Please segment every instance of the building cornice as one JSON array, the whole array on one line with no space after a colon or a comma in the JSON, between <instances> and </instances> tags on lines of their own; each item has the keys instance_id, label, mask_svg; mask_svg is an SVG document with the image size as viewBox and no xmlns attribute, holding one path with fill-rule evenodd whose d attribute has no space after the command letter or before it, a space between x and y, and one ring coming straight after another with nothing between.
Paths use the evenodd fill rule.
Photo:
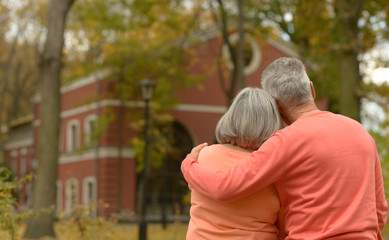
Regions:
<instances>
[{"instance_id":1,"label":"building cornice","mask_svg":"<svg viewBox=\"0 0 389 240\"><path fill-rule=\"evenodd\" d=\"M86 150L86 151L70 153L64 153L60 155L59 159L59 163L61 164L65 164L81 162L95 160L98 158L118 158L120 154L119 153L119 147L105 147L103 146L98 148L98 151L95 149ZM121 156L124 158L134 158L135 154L134 153L134 149L130 147L122 147L122 151Z\"/></svg>"},{"instance_id":2,"label":"building cornice","mask_svg":"<svg viewBox=\"0 0 389 240\"><path fill-rule=\"evenodd\" d=\"M33 145L33 140L32 136L26 136L20 139L10 139L5 143L4 148L6 151L14 149L16 149L31 146Z\"/></svg>"},{"instance_id":3,"label":"building cornice","mask_svg":"<svg viewBox=\"0 0 389 240\"><path fill-rule=\"evenodd\" d=\"M105 99L97 103L95 102L75 108L64 111L60 114L61 118L68 118L72 117L88 112L93 111L97 109L98 106L100 108L105 107L120 107L120 100L114 99ZM215 105L189 104L179 104L171 110L190 112L196 112L222 114L228 109L225 106ZM126 101L124 106L129 108L134 107L139 108L144 107L144 101ZM39 126L41 121L37 118L33 123L34 126Z\"/></svg>"},{"instance_id":4,"label":"building cornice","mask_svg":"<svg viewBox=\"0 0 389 240\"><path fill-rule=\"evenodd\" d=\"M85 77L79 78L74 80L71 84L64 86L62 86L60 90L61 94L62 94L73 91L91 84L97 82L95 81L100 81L107 77L111 73L111 69L104 69L99 71L98 71ZM36 92L32 98L32 102L37 103L41 102L41 97L40 92Z\"/></svg>"},{"instance_id":5,"label":"building cornice","mask_svg":"<svg viewBox=\"0 0 389 240\"><path fill-rule=\"evenodd\" d=\"M111 70L109 69L105 69L98 71L85 77L80 78L73 81L72 84L64 86L62 86L60 91L61 91L62 94L81 88L97 81L99 81L107 77L111 72Z\"/></svg>"},{"instance_id":6,"label":"building cornice","mask_svg":"<svg viewBox=\"0 0 389 240\"><path fill-rule=\"evenodd\" d=\"M211 39L221 36L220 28L221 28L220 23L206 28L194 31L188 34L188 36L182 37L174 41L178 43L183 41L183 45L188 47L197 43L207 42ZM280 38L276 38L275 36L270 36L266 38L266 42L279 50L292 57L299 57L298 51L296 46L291 42L286 41ZM232 23L230 29L236 29L236 24Z\"/></svg>"},{"instance_id":7,"label":"building cornice","mask_svg":"<svg viewBox=\"0 0 389 240\"><path fill-rule=\"evenodd\" d=\"M224 114L226 112L227 108L228 107L215 105L211 105L191 104L178 104L177 106L172 109L173 110L189 112L206 113Z\"/></svg>"}]
</instances>

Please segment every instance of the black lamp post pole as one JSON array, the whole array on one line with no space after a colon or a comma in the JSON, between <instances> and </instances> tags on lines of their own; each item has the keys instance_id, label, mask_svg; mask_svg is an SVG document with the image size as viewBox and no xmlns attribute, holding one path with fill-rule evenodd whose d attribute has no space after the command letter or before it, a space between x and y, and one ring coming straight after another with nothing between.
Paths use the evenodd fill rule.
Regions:
<instances>
[{"instance_id":1,"label":"black lamp post pole","mask_svg":"<svg viewBox=\"0 0 389 240\"><path fill-rule=\"evenodd\" d=\"M145 102L145 114L144 137L144 148L143 169L141 177L139 186L140 190L139 203L139 240L147 240L147 222L145 218L146 216L146 198L147 186L149 171L149 137L148 130L149 126L150 110L149 102L150 102L152 95L154 84L150 79L146 79L141 82L142 90L142 96Z\"/></svg>"},{"instance_id":2,"label":"black lamp post pole","mask_svg":"<svg viewBox=\"0 0 389 240\"><path fill-rule=\"evenodd\" d=\"M146 240L147 238L147 223L145 218L146 214L146 197L148 177L149 163L149 157L148 153L149 153L148 149L149 145L148 128L149 116L149 100L145 100L145 116L144 137L145 144L144 147L144 164L141 178L140 189L141 190L140 205L139 238L139 240Z\"/></svg>"}]
</instances>

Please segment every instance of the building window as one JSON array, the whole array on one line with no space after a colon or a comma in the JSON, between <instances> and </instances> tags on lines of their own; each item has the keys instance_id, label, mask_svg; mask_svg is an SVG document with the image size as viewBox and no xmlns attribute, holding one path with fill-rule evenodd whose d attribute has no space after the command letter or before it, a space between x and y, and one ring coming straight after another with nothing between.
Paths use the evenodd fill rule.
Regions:
<instances>
[{"instance_id":1,"label":"building window","mask_svg":"<svg viewBox=\"0 0 389 240\"><path fill-rule=\"evenodd\" d=\"M30 181L28 184L27 182L26 189L26 196L27 200L26 204L28 210L29 209L32 207L32 196L33 198L32 191L32 184Z\"/></svg>"},{"instance_id":2,"label":"building window","mask_svg":"<svg viewBox=\"0 0 389 240\"><path fill-rule=\"evenodd\" d=\"M67 143L67 151L70 152L74 151L78 149L80 145L80 132L79 121L74 119L74 120L69 121L67 125L67 137L66 135Z\"/></svg>"},{"instance_id":3,"label":"building window","mask_svg":"<svg viewBox=\"0 0 389 240\"><path fill-rule=\"evenodd\" d=\"M94 114L87 116L84 121L84 141L85 145L90 146L92 146L93 142L94 142L97 128L97 118L95 114Z\"/></svg>"},{"instance_id":4,"label":"building window","mask_svg":"<svg viewBox=\"0 0 389 240\"><path fill-rule=\"evenodd\" d=\"M20 177L24 177L26 175L27 171L27 150L28 149L25 148L21 149L20 161L19 164L20 164L19 169Z\"/></svg>"},{"instance_id":5,"label":"building window","mask_svg":"<svg viewBox=\"0 0 389 240\"><path fill-rule=\"evenodd\" d=\"M71 146L72 150L73 150L77 149L77 139L78 141L77 135L78 129L76 125L72 125L71 128Z\"/></svg>"},{"instance_id":6,"label":"building window","mask_svg":"<svg viewBox=\"0 0 389 240\"><path fill-rule=\"evenodd\" d=\"M11 156L10 163L10 168L13 174L15 174L17 176L18 165L17 156L18 154L16 150L13 150L10 155Z\"/></svg>"},{"instance_id":7,"label":"building window","mask_svg":"<svg viewBox=\"0 0 389 240\"><path fill-rule=\"evenodd\" d=\"M85 208L89 209L89 211L92 216L96 216L97 202L97 182L95 177L89 176L90 177L86 177L83 182L83 203Z\"/></svg>"},{"instance_id":8,"label":"building window","mask_svg":"<svg viewBox=\"0 0 389 240\"><path fill-rule=\"evenodd\" d=\"M74 211L74 206L75 208L78 204L79 203L78 198L79 187L78 182L75 178L71 178L66 181L66 200L65 204L66 204L65 208L66 210L66 214L69 215Z\"/></svg>"}]
</instances>

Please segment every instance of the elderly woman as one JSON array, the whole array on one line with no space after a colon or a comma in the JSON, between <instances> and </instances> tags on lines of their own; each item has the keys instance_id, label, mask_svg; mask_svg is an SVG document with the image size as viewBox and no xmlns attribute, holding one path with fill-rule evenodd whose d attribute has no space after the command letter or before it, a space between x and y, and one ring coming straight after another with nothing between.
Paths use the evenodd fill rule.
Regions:
<instances>
[{"instance_id":1,"label":"elderly woman","mask_svg":"<svg viewBox=\"0 0 389 240\"><path fill-rule=\"evenodd\" d=\"M268 240L285 239L283 217L280 208L280 201L275 187L271 185L247 197L232 202L221 202L210 198L192 189L191 198L190 220L186 240L238 239L243 240ZM261 144L280 128L281 120L274 99L262 89L249 87L242 90L235 98L231 106L218 122L216 129L216 137L219 143L202 149L198 159L199 163L217 170L225 170L232 167L237 163L248 158L251 152L259 148Z\"/></svg>"}]
</instances>

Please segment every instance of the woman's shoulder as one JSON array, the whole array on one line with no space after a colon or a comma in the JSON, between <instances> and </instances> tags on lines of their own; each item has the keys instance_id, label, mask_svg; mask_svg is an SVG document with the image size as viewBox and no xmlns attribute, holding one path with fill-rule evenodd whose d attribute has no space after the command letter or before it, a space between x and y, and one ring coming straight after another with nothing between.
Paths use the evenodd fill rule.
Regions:
<instances>
[{"instance_id":1,"label":"woman's shoulder","mask_svg":"<svg viewBox=\"0 0 389 240\"><path fill-rule=\"evenodd\" d=\"M222 170L228 169L234 165L238 162L245 159L249 156L250 152L239 151L235 149L229 148L222 144L214 144L203 148L200 152L198 159L199 163L215 169Z\"/></svg>"},{"instance_id":2,"label":"woman's shoulder","mask_svg":"<svg viewBox=\"0 0 389 240\"><path fill-rule=\"evenodd\" d=\"M223 151L223 148L221 144L212 144L207 146L202 149L201 148L200 154L211 154L215 152L219 152L218 153Z\"/></svg>"},{"instance_id":3,"label":"woman's shoulder","mask_svg":"<svg viewBox=\"0 0 389 240\"><path fill-rule=\"evenodd\" d=\"M210 153L214 152L221 153L226 153L243 154L243 155L252 153L250 151L237 146L229 144L212 144L202 149L201 152L206 152Z\"/></svg>"}]
</instances>

